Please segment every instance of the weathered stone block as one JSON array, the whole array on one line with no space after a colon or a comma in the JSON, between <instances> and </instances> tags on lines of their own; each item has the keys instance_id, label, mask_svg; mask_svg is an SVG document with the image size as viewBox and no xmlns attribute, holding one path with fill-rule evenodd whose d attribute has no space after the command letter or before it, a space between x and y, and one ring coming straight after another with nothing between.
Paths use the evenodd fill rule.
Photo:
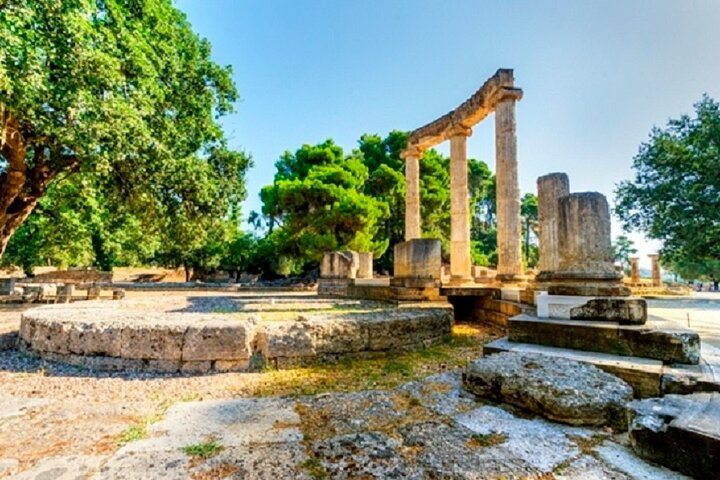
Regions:
<instances>
[{"instance_id":1,"label":"weathered stone block","mask_svg":"<svg viewBox=\"0 0 720 480\"><path fill-rule=\"evenodd\" d=\"M205 321L195 322L188 327L185 335L182 353L183 362L194 361L229 360L248 360L253 352L251 346L254 335L255 326L253 322L231 319L210 319Z\"/></svg>"},{"instance_id":2,"label":"weathered stone block","mask_svg":"<svg viewBox=\"0 0 720 480\"><path fill-rule=\"evenodd\" d=\"M16 280L13 278L2 278L0 281L0 295L11 295L15 293L15 284Z\"/></svg>"},{"instance_id":3,"label":"weathered stone block","mask_svg":"<svg viewBox=\"0 0 720 480\"><path fill-rule=\"evenodd\" d=\"M182 348L184 335L187 327L183 325L158 325L148 324L144 325L138 324L124 327L122 334L121 353L122 357L133 359L164 360L182 360Z\"/></svg>"},{"instance_id":4,"label":"weathered stone block","mask_svg":"<svg viewBox=\"0 0 720 480\"><path fill-rule=\"evenodd\" d=\"M180 371L186 373L206 373L210 371L212 367L212 361L190 361L188 362L182 362L180 367Z\"/></svg>"},{"instance_id":5,"label":"weathered stone block","mask_svg":"<svg viewBox=\"0 0 720 480\"><path fill-rule=\"evenodd\" d=\"M101 288L98 286L93 286L95 285L91 286L88 286L86 299L89 300L98 300L101 294Z\"/></svg>"},{"instance_id":6,"label":"weathered stone block","mask_svg":"<svg viewBox=\"0 0 720 480\"><path fill-rule=\"evenodd\" d=\"M123 326L119 323L106 323L98 321L99 322L73 322L70 327L68 347L69 351L75 354L82 355L120 357L122 349L122 334Z\"/></svg>"},{"instance_id":7,"label":"weathered stone block","mask_svg":"<svg viewBox=\"0 0 720 480\"><path fill-rule=\"evenodd\" d=\"M69 328L67 324L49 321L35 321L35 325L32 334L32 338L24 338L24 340L32 346L32 349L44 352L55 352L61 354L66 354L70 353L68 346L69 344Z\"/></svg>"},{"instance_id":8,"label":"weathered stone block","mask_svg":"<svg viewBox=\"0 0 720 480\"><path fill-rule=\"evenodd\" d=\"M689 330L675 329L620 328L618 332L619 337L618 341L622 349L629 351L635 356L658 359L666 363L698 364L700 360L700 339L697 333Z\"/></svg>"},{"instance_id":9,"label":"weathered stone block","mask_svg":"<svg viewBox=\"0 0 720 480\"><path fill-rule=\"evenodd\" d=\"M396 244L394 248L394 277L407 278L423 278L440 280L441 270L441 245L440 240L432 239L415 239Z\"/></svg>"},{"instance_id":10,"label":"weathered stone block","mask_svg":"<svg viewBox=\"0 0 720 480\"><path fill-rule=\"evenodd\" d=\"M220 360L216 360L213 366L214 370L221 372L228 372L245 371L249 369L250 365L250 360L240 360L232 361Z\"/></svg>"},{"instance_id":11,"label":"weathered stone block","mask_svg":"<svg viewBox=\"0 0 720 480\"><path fill-rule=\"evenodd\" d=\"M353 251L338 251L325 253L321 262L320 273L320 278L331 278L352 279L356 278L360 262L358 253Z\"/></svg>"},{"instance_id":12,"label":"weathered stone block","mask_svg":"<svg viewBox=\"0 0 720 480\"><path fill-rule=\"evenodd\" d=\"M506 352L484 357L470 364L463 375L463 384L466 389L477 395L512 404L556 421L576 425L609 426L618 431L624 431L627 427L625 404L632 399L632 389L626 382L589 364L541 355Z\"/></svg>"},{"instance_id":13,"label":"weathered stone block","mask_svg":"<svg viewBox=\"0 0 720 480\"><path fill-rule=\"evenodd\" d=\"M123 289L114 289L112 293L113 297L112 296L113 300L120 300L124 298L125 298L125 290Z\"/></svg>"},{"instance_id":14,"label":"weathered stone block","mask_svg":"<svg viewBox=\"0 0 720 480\"><path fill-rule=\"evenodd\" d=\"M314 349L319 354L327 354L359 352L367 349L368 343L368 329L364 322L345 319L318 319L303 322L312 332Z\"/></svg>"},{"instance_id":15,"label":"weathered stone block","mask_svg":"<svg viewBox=\"0 0 720 480\"><path fill-rule=\"evenodd\" d=\"M599 298L592 299L583 305L576 307L570 309L570 318L581 320L585 319L594 320L601 320L616 321L621 324L630 324L641 325L645 323L647 319L647 307L645 299L635 298Z\"/></svg>"},{"instance_id":16,"label":"weathered stone block","mask_svg":"<svg viewBox=\"0 0 720 480\"><path fill-rule=\"evenodd\" d=\"M257 347L262 356L268 359L273 359L279 357L309 357L315 355L315 351L311 329L299 322L282 322L267 322L261 325L257 333Z\"/></svg>"},{"instance_id":17,"label":"weathered stone block","mask_svg":"<svg viewBox=\"0 0 720 480\"><path fill-rule=\"evenodd\" d=\"M362 279L369 279L373 278L373 252L359 252L358 255L359 264L357 274L357 278Z\"/></svg>"},{"instance_id":18,"label":"weathered stone block","mask_svg":"<svg viewBox=\"0 0 720 480\"><path fill-rule=\"evenodd\" d=\"M589 351L605 352L620 355L631 355L631 351L620 351L618 343L617 323L578 321L546 320L526 315L513 317L509 322L508 339L513 342L543 345Z\"/></svg>"},{"instance_id":19,"label":"weathered stone block","mask_svg":"<svg viewBox=\"0 0 720 480\"><path fill-rule=\"evenodd\" d=\"M57 303L69 303L72 299L74 292L75 286L72 284L68 284L64 285L59 285L56 290L56 299Z\"/></svg>"},{"instance_id":20,"label":"weathered stone block","mask_svg":"<svg viewBox=\"0 0 720 480\"><path fill-rule=\"evenodd\" d=\"M399 314L368 322L368 350L375 351L392 350L413 345L428 339L433 339L450 334L453 320L451 309L420 314L416 313L409 315Z\"/></svg>"},{"instance_id":21,"label":"weathered stone block","mask_svg":"<svg viewBox=\"0 0 720 480\"><path fill-rule=\"evenodd\" d=\"M638 455L649 460L698 479L716 479L720 469L720 394L697 394L688 395L667 395L663 397L631 402L629 406L630 426L629 438L631 446Z\"/></svg>"}]
</instances>

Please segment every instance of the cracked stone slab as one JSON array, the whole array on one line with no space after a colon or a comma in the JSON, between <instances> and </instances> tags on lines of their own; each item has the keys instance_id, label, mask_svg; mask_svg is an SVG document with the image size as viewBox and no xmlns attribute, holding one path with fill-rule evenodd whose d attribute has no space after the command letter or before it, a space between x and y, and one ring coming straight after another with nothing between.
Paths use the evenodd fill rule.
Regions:
<instances>
[{"instance_id":1,"label":"cracked stone slab","mask_svg":"<svg viewBox=\"0 0 720 480\"><path fill-rule=\"evenodd\" d=\"M29 410L46 405L51 402L47 400L34 398L21 398L21 397L2 395L4 396L0 396L0 422L15 417L21 417Z\"/></svg>"},{"instance_id":2,"label":"cracked stone slab","mask_svg":"<svg viewBox=\"0 0 720 480\"><path fill-rule=\"evenodd\" d=\"M500 408L492 406L484 406L460 415L454 418L457 422L475 433L486 435L494 433L498 433L504 436L506 440L493 448L497 449L497 457L514 457L523 458L533 467L541 471L551 471L557 466L576 457L581 453L576 443L568 437L574 433L578 437L589 437L596 433L592 430L576 428L565 431L555 424L539 419L530 420L519 418Z\"/></svg>"},{"instance_id":3,"label":"cracked stone slab","mask_svg":"<svg viewBox=\"0 0 720 480\"><path fill-rule=\"evenodd\" d=\"M150 438L130 443L121 449L122 453L156 451L169 451L205 441L211 437L224 447L260 444L297 442L303 439L299 427L300 420L294 408L296 401L289 399L266 398L250 399L218 400L178 403L169 409L163 420L151 426L149 430Z\"/></svg>"},{"instance_id":4,"label":"cracked stone slab","mask_svg":"<svg viewBox=\"0 0 720 480\"><path fill-rule=\"evenodd\" d=\"M56 456L44 458L39 461L31 468L15 475L11 478L18 480L74 480L80 478L87 478L95 472L106 458L105 456L74 455L72 456Z\"/></svg>"},{"instance_id":5,"label":"cracked stone slab","mask_svg":"<svg viewBox=\"0 0 720 480\"><path fill-rule=\"evenodd\" d=\"M625 406L633 397L633 389L619 378L603 371L592 365L562 358L527 353L503 352L480 358L468 366L463 376L463 386L476 395L516 406L555 421L575 425L609 426L620 431L625 430L627 426Z\"/></svg>"}]
</instances>

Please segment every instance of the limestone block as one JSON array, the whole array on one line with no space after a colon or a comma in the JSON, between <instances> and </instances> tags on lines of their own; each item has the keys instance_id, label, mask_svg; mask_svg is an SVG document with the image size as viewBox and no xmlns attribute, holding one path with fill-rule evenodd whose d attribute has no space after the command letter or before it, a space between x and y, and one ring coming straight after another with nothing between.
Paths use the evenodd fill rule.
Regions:
<instances>
[{"instance_id":1,"label":"limestone block","mask_svg":"<svg viewBox=\"0 0 720 480\"><path fill-rule=\"evenodd\" d=\"M120 300L124 298L125 298L125 290L123 289L114 289L112 293L113 297L112 296L113 300Z\"/></svg>"},{"instance_id":2,"label":"limestone block","mask_svg":"<svg viewBox=\"0 0 720 480\"><path fill-rule=\"evenodd\" d=\"M242 360L230 361L222 360L218 360L214 362L213 369L219 372L228 372L247 371L250 366L250 360Z\"/></svg>"},{"instance_id":3,"label":"limestone block","mask_svg":"<svg viewBox=\"0 0 720 480\"><path fill-rule=\"evenodd\" d=\"M188 362L182 362L180 367L180 371L184 373L206 373L210 371L212 367L212 361L190 361Z\"/></svg>"},{"instance_id":4,"label":"limestone block","mask_svg":"<svg viewBox=\"0 0 720 480\"><path fill-rule=\"evenodd\" d=\"M362 279L368 279L373 278L373 256L372 252L359 252L358 255L359 265L357 273L357 278Z\"/></svg>"},{"instance_id":5,"label":"limestone block","mask_svg":"<svg viewBox=\"0 0 720 480\"><path fill-rule=\"evenodd\" d=\"M336 278L351 279L356 278L359 265L359 253L352 251L325 252L322 260L320 270L320 276L323 278Z\"/></svg>"},{"instance_id":6,"label":"limestone block","mask_svg":"<svg viewBox=\"0 0 720 480\"><path fill-rule=\"evenodd\" d=\"M442 262L441 261L441 244L440 240L434 239L415 239L396 244L394 248L394 277L403 278L423 278L436 280L440 280Z\"/></svg>"},{"instance_id":7,"label":"limestone block","mask_svg":"<svg viewBox=\"0 0 720 480\"><path fill-rule=\"evenodd\" d=\"M101 294L101 287L93 285L92 286L88 286L86 299L89 300L98 300Z\"/></svg>"},{"instance_id":8,"label":"limestone block","mask_svg":"<svg viewBox=\"0 0 720 480\"><path fill-rule=\"evenodd\" d=\"M641 325L645 323L647 319L647 307L645 299L635 298L615 298L607 297L592 299L580 306L571 308L569 314L571 319L580 319L601 320L616 321L621 324L630 324Z\"/></svg>"},{"instance_id":9,"label":"limestone block","mask_svg":"<svg viewBox=\"0 0 720 480\"><path fill-rule=\"evenodd\" d=\"M269 359L274 359L280 357L310 357L315 355L315 351L312 332L308 327L301 322L293 321L281 321L277 322L266 322L260 325L257 332L257 349L264 358Z\"/></svg>"},{"instance_id":10,"label":"limestone block","mask_svg":"<svg viewBox=\"0 0 720 480\"><path fill-rule=\"evenodd\" d=\"M16 280L13 278L2 278L0 281L0 295L11 295L15 293L15 286Z\"/></svg>"},{"instance_id":11,"label":"limestone block","mask_svg":"<svg viewBox=\"0 0 720 480\"><path fill-rule=\"evenodd\" d=\"M368 322L368 350L375 351L393 350L415 345L423 341L440 337L450 334L453 321L451 310L427 312L427 314L396 314L391 317L386 317L381 320Z\"/></svg>"},{"instance_id":12,"label":"limestone block","mask_svg":"<svg viewBox=\"0 0 720 480\"><path fill-rule=\"evenodd\" d=\"M179 360L165 360L160 359L156 360L148 360L143 369L151 372L166 373L174 373L180 371L182 364Z\"/></svg>"},{"instance_id":13,"label":"limestone block","mask_svg":"<svg viewBox=\"0 0 720 480\"><path fill-rule=\"evenodd\" d=\"M360 352L367 349L368 341L368 329L364 322L352 320L328 318L326 319L318 319L303 322L312 333L314 349L317 354L326 354Z\"/></svg>"},{"instance_id":14,"label":"limestone block","mask_svg":"<svg viewBox=\"0 0 720 480\"><path fill-rule=\"evenodd\" d=\"M716 478L720 469L720 395L708 393L698 393L690 395L667 395L663 397L631 402L629 406L630 425L629 434L630 445L637 455L641 457L698 479L709 479Z\"/></svg>"},{"instance_id":15,"label":"limestone block","mask_svg":"<svg viewBox=\"0 0 720 480\"><path fill-rule=\"evenodd\" d=\"M627 349L634 356L658 359L666 363L698 364L700 360L700 339L698 333L690 330L671 329L626 328L620 328L618 332L618 340L623 349Z\"/></svg>"},{"instance_id":16,"label":"limestone block","mask_svg":"<svg viewBox=\"0 0 720 480\"><path fill-rule=\"evenodd\" d=\"M205 321L193 322L186 330L182 352L182 358L183 362L196 361L227 360L248 360L252 353L251 343L254 337L255 326L253 322L231 319L210 319Z\"/></svg>"},{"instance_id":17,"label":"limestone block","mask_svg":"<svg viewBox=\"0 0 720 480\"><path fill-rule=\"evenodd\" d=\"M106 322L98 321L96 322L73 322L70 329L68 347L69 351L75 354L82 355L120 357L122 349L122 335L123 325L118 322Z\"/></svg>"},{"instance_id":18,"label":"limestone block","mask_svg":"<svg viewBox=\"0 0 720 480\"><path fill-rule=\"evenodd\" d=\"M123 330L121 336L121 356L125 358L136 359L161 360L175 360L180 361L182 357L182 348L184 335L187 327L183 325L169 323L160 325L154 324L141 324L126 326Z\"/></svg>"},{"instance_id":19,"label":"limestone block","mask_svg":"<svg viewBox=\"0 0 720 480\"><path fill-rule=\"evenodd\" d=\"M633 391L629 385L620 379L586 363L534 354L506 352L484 357L472 363L463 374L463 383L465 388L476 395L511 404L543 416L551 420L576 425L609 426L618 431L624 431L627 427L625 404L632 400Z\"/></svg>"},{"instance_id":20,"label":"limestone block","mask_svg":"<svg viewBox=\"0 0 720 480\"><path fill-rule=\"evenodd\" d=\"M31 338L22 338L36 350L43 352L53 352L61 354L69 354L69 334L70 330L68 325L63 323L43 320L34 320L34 325ZM26 318L27 312L23 316L23 322L32 320Z\"/></svg>"},{"instance_id":21,"label":"limestone block","mask_svg":"<svg viewBox=\"0 0 720 480\"><path fill-rule=\"evenodd\" d=\"M72 299L75 287L73 284L67 284L65 285L61 285L57 287L56 292L57 292L56 299L57 303L69 303Z\"/></svg>"}]
</instances>

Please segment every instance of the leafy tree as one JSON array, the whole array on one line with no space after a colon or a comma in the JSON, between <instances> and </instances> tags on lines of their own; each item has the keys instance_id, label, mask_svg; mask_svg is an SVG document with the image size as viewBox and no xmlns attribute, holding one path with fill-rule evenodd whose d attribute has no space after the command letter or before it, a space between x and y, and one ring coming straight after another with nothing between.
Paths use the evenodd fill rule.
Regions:
<instances>
[{"instance_id":1,"label":"leafy tree","mask_svg":"<svg viewBox=\"0 0 720 480\"><path fill-rule=\"evenodd\" d=\"M359 152L344 157L343 149L330 140L314 146L304 145L294 153L286 151L276 163L277 172L273 184L262 188L263 213L269 220L270 227L277 227L269 233L274 236L274 245L279 249L272 254L284 260L283 270L296 273L306 265L318 262L324 252L348 248L359 251L371 251L378 257L388 248L388 239L376 239L381 222L389 215L387 203L363 193L369 174ZM278 226L283 232L276 233Z\"/></svg>"},{"instance_id":2,"label":"leafy tree","mask_svg":"<svg viewBox=\"0 0 720 480\"><path fill-rule=\"evenodd\" d=\"M110 0L104 1L6 0L0 9L0 255L4 252L10 237L30 215L56 178L83 172L95 175L110 203L120 202L139 216L175 213L178 195L195 205L204 205L216 195L206 193L215 189L211 182L225 169L224 161L233 157L225 146L217 117L229 112L237 96L229 67L221 67L210 61L210 43L194 34L183 13L173 7L171 0ZM99 236L93 246L105 249ZM178 221L192 220L190 213Z\"/></svg>"},{"instance_id":3,"label":"leafy tree","mask_svg":"<svg viewBox=\"0 0 720 480\"><path fill-rule=\"evenodd\" d=\"M368 168L369 177L365 184L364 193L377 199L387 204L389 215L380 221L376 241L387 241L388 245L392 246L404 240L405 190L404 162L399 156L407 142L407 132L393 131L384 139L378 135L365 134L361 136L358 149L362 156L363 164ZM375 259L375 267L384 270L391 271L393 263L393 248L388 248L383 255Z\"/></svg>"},{"instance_id":4,"label":"leafy tree","mask_svg":"<svg viewBox=\"0 0 720 480\"><path fill-rule=\"evenodd\" d=\"M634 242L625 235L619 235L612 244L614 259L615 261L620 263L625 271L629 272L631 265L630 257L637 253L637 249L634 246Z\"/></svg>"},{"instance_id":5,"label":"leafy tree","mask_svg":"<svg viewBox=\"0 0 720 480\"><path fill-rule=\"evenodd\" d=\"M641 145L633 163L635 174L634 181L623 181L616 187L616 205L615 212L626 230L641 230L649 237L662 241L662 262L667 266L691 266L694 273L707 275L718 274L717 267L720 256L720 132L720 105L708 96L704 96L695 106L695 116L685 115L669 121L665 129L653 128L649 140Z\"/></svg>"}]
</instances>

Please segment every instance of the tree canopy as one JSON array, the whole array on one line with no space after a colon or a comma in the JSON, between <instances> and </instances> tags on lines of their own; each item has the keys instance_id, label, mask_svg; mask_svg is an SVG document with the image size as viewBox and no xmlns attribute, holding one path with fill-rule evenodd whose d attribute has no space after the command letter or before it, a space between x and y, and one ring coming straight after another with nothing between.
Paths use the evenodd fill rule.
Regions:
<instances>
[{"instance_id":1,"label":"tree canopy","mask_svg":"<svg viewBox=\"0 0 720 480\"><path fill-rule=\"evenodd\" d=\"M641 230L649 237L662 241L661 261L667 267L701 276L718 275L718 266L720 259L720 227L720 105L708 96L704 96L695 106L695 116L684 115L677 119L671 119L665 128L652 128L649 140L641 145L633 163L635 174L634 180L621 182L617 187L615 212L626 230Z\"/></svg>"},{"instance_id":2,"label":"tree canopy","mask_svg":"<svg viewBox=\"0 0 720 480\"><path fill-rule=\"evenodd\" d=\"M0 10L0 255L5 251L8 241L50 189L53 181L81 173L107 200L108 216L131 214L142 223L146 217L173 219L158 230L172 235L179 245L183 238L196 247L197 233L208 229L203 220L226 215L230 206L245 196L243 177L251 162L248 155L228 149L217 117L232 111L237 92L231 78L231 67L221 67L210 59L210 43L194 34L183 13L173 7L171 0L67 0L6 0ZM57 196L63 188L78 188L69 183L57 187ZM86 219L89 227L98 222Z\"/></svg>"}]
</instances>

